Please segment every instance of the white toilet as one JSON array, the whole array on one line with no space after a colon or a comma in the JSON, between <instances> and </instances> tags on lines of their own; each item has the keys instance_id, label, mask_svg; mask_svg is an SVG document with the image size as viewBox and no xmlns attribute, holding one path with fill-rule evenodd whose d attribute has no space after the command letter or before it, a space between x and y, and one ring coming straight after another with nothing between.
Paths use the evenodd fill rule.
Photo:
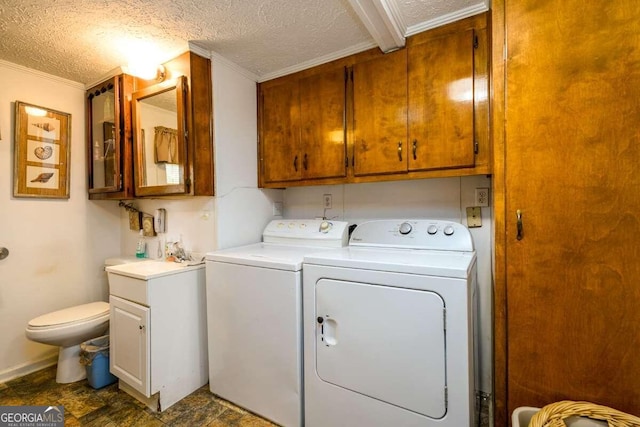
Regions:
<instances>
[{"instance_id":1,"label":"white toilet","mask_svg":"<svg viewBox=\"0 0 640 427\"><path fill-rule=\"evenodd\" d=\"M80 344L85 341L105 335L109 327L109 317L110 307L108 303L100 301L76 306L52 312L35 318L30 321L24 333L28 339L39 343L60 346L57 367L56 383L70 383L86 378L86 368L79 363ZM110 258L105 261L105 266L116 265L136 261L135 258L124 257L122 258Z\"/></svg>"},{"instance_id":2,"label":"white toilet","mask_svg":"<svg viewBox=\"0 0 640 427\"><path fill-rule=\"evenodd\" d=\"M33 319L29 322L25 332L28 339L45 344L60 346L58 360L56 383L70 383L86 378L86 368L79 363L80 343L104 335L109 327L109 304L105 302L93 302L72 307L46 314Z\"/></svg>"}]
</instances>

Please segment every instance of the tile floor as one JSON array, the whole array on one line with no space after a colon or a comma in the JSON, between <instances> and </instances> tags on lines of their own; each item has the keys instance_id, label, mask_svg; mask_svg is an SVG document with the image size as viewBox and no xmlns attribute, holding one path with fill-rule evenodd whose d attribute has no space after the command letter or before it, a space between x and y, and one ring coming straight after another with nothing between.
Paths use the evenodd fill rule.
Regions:
<instances>
[{"instance_id":1,"label":"tile floor","mask_svg":"<svg viewBox=\"0 0 640 427\"><path fill-rule=\"evenodd\" d=\"M161 413L154 413L141 403L124 392L119 390L116 383L98 390L93 389L85 380L69 384L59 384L55 382L56 366L50 367L0 385L0 406L33 405L63 405L65 410L65 426L128 427L152 427L175 426L202 427L275 427L276 425L228 402L210 393L207 384ZM476 401L480 415L480 427L490 426L488 400Z\"/></svg>"},{"instance_id":2,"label":"tile floor","mask_svg":"<svg viewBox=\"0 0 640 427\"><path fill-rule=\"evenodd\" d=\"M195 427L223 427L227 426L248 427L275 427L272 423L242 409L210 393L207 384L161 413L154 413L141 403L119 389L116 383L98 390L93 389L85 380L69 384L59 384L55 382L56 367L53 366L19 378L0 384L0 406L31 405L63 405L65 412L65 426L119 427L123 426L140 427L184 426Z\"/></svg>"}]
</instances>

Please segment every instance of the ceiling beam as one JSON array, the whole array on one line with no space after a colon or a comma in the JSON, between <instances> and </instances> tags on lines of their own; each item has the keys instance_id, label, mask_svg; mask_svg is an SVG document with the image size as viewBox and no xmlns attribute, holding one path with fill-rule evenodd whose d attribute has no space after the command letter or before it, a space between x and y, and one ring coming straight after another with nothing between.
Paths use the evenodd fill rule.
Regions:
<instances>
[{"instance_id":1,"label":"ceiling beam","mask_svg":"<svg viewBox=\"0 0 640 427\"><path fill-rule=\"evenodd\" d=\"M395 50L404 46L405 42L406 26L403 22L397 7L395 0L348 0L354 10L364 25L379 47L383 52L387 52Z\"/></svg>"}]
</instances>

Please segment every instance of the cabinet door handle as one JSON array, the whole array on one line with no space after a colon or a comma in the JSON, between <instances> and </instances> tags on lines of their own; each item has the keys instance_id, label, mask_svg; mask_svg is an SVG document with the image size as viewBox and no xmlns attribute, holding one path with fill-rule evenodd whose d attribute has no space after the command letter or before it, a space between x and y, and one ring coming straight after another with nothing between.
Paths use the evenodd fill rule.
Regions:
<instances>
[{"instance_id":1,"label":"cabinet door handle","mask_svg":"<svg viewBox=\"0 0 640 427\"><path fill-rule=\"evenodd\" d=\"M293 166L295 171L297 172L298 170L298 156L296 155L293 162Z\"/></svg>"},{"instance_id":2,"label":"cabinet door handle","mask_svg":"<svg viewBox=\"0 0 640 427\"><path fill-rule=\"evenodd\" d=\"M307 170L308 162L307 157L307 153L305 153L303 159L303 167L305 171Z\"/></svg>"},{"instance_id":3,"label":"cabinet door handle","mask_svg":"<svg viewBox=\"0 0 640 427\"><path fill-rule=\"evenodd\" d=\"M412 149L413 159L416 160L417 160L417 140L414 139L412 145Z\"/></svg>"},{"instance_id":4,"label":"cabinet door handle","mask_svg":"<svg viewBox=\"0 0 640 427\"><path fill-rule=\"evenodd\" d=\"M523 229L522 214L521 210L518 209L516 212L517 222L517 237L516 235L517 240L522 240L523 236Z\"/></svg>"},{"instance_id":5,"label":"cabinet door handle","mask_svg":"<svg viewBox=\"0 0 640 427\"><path fill-rule=\"evenodd\" d=\"M398 150L398 155L399 161L402 161L402 142L399 142L397 152Z\"/></svg>"},{"instance_id":6,"label":"cabinet door handle","mask_svg":"<svg viewBox=\"0 0 640 427\"><path fill-rule=\"evenodd\" d=\"M145 329L145 326L143 325L139 325L139 329L142 331L146 330Z\"/></svg>"}]
</instances>

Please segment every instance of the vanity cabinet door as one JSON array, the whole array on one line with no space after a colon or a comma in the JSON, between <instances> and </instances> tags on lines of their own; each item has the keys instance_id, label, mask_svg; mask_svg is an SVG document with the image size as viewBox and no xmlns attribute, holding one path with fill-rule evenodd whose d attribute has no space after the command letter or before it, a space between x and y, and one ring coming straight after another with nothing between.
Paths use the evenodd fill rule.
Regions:
<instances>
[{"instance_id":1,"label":"vanity cabinet door","mask_svg":"<svg viewBox=\"0 0 640 427\"><path fill-rule=\"evenodd\" d=\"M408 48L408 96L409 118L409 142L410 146L409 167L410 171L448 168L473 167L475 160L474 133L474 45L477 45L474 29L434 38Z\"/></svg>"},{"instance_id":2,"label":"vanity cabinet door","mask_svg":"<svg viewBox=\"0 0 640 427\"><path fill-rule=\"evenodd\" d=\"M406 172L408 155L407 150L407 61L406 50L403 49L368 61L355 64L353 68L353 82L354 138L353 143L354 157L353 170L355 176L397 173Z\"/></svg>"},{"instance_id":3,"label":"vanity cabinet door","mask_svg":"<svg viewBox=\"0 0 640 427\"><path fill-rule=\"evenodd\" d=\"M109 299L110 305L110 372L137 391L149 397L151 388L150 361L150 308L129 301L112 295Z\"/></svg>"}]
</instances>

